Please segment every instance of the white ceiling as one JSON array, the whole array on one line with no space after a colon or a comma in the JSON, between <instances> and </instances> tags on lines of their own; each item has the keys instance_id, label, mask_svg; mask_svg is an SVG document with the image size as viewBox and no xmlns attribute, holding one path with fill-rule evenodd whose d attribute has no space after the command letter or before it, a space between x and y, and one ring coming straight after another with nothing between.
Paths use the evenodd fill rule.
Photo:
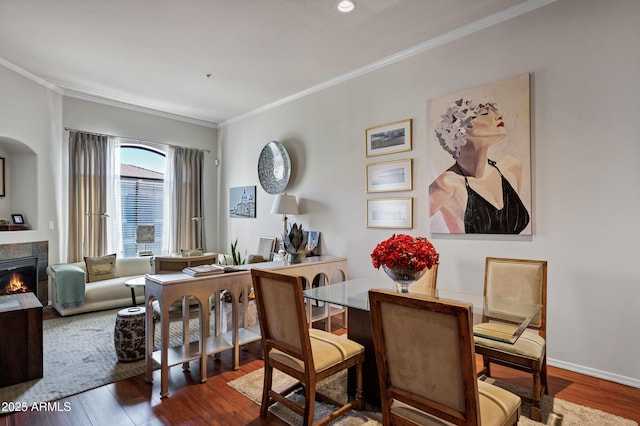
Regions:
<instances>
[{"instance_id":1,"label":"white ceiling","mask_svg":"<svg viewBox=\"0 0 640 426\"><path fill-rule=\"evenodd\" d=\"M68 96L131 105L196 120L213 126L349 78L442 42L456 34L462 35L551 2L547 0L356 0L357 8L350 14L342 14L336 11L336 0L0 0L0 64L57 89Z\"/></svg>"}]
</instances>

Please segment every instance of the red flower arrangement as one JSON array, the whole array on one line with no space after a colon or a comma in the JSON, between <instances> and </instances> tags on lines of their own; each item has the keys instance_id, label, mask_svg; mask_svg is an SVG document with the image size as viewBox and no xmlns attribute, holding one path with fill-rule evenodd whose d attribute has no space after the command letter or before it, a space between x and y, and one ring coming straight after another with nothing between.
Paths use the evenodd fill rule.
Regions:
<instances>
[{"instance_id":1,"label":"red flower arrangement","mask_svg":"<svg viewBox=\"0 0 640 426\"><path fill-rule=\"evenodd\" d=\"M430 269L439 261L439 254L427 238L423 237L414 237L404 234L394 234L392 237L378 244L371 254L372 262L373 266L377 269L384 265L388 268L400 267L409 269L416 272L422 271L426 269Z\"/></svg>"}]
</instances>

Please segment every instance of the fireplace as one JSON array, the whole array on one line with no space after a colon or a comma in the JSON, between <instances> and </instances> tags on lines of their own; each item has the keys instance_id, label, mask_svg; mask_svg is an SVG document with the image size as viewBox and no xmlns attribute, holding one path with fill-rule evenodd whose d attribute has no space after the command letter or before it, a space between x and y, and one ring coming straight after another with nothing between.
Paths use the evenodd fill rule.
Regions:
<instances>
[{"instance_id":1,"label":"fireplace","mask_svg":"<svg viewBox=\"0 0 640 426\"><path fill-rule=\"evenodd\" d=\"M12 259L0 260L0 296L3 295L32 292L37 298L38 292L38 256L31 256Z\"/></svg>"}]
</instances>

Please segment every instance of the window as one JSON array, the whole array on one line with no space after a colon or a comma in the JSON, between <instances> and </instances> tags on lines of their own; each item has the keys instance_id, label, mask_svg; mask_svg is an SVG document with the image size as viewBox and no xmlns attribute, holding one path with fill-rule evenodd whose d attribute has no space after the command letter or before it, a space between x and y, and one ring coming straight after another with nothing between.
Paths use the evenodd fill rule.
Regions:
<instances>
[{"instance_id":1,"label":"window","mask_svg":"<svg viewBox=\"0 0 640 426\"><path fill-rule=\"evenodd\" d=\"M122 235L123 253L124 257L134 257L138 251L148 251L152 250L154 254L161 254L162 239L165 157L163 153L151 148L139 145L122 145L120 153ZM155 225L154 243L136 244L136 225Z\"/></svg>"}]
</instances>

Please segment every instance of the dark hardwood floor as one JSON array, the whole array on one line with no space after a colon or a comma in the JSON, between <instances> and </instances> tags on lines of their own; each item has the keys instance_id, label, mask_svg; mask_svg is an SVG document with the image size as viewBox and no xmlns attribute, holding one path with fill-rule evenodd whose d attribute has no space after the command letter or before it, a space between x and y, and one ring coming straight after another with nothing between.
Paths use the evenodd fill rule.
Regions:
<instances>
[{"instance_id":1,"label":"dark hardwood floor","mask_svg":"<svg viewBox=\"0 0 640 426\"><path fill-rule=\"evenodd\" d=\"M190 371L183 371L179 365L170 368L169 397L164 399L159 398L159 371L155 371L153 384L145 384L144 375L137 376L62 399L45 411L28 411L0 416L0 426L19 425L106 425L285 425L282 421L271 415L264 419L259 417L259 406L225 384L263 366L260 343L248 344L245 351L241 351L240 369L233 372L231 354L225 352L217 361L209 357L207 365L207 383L199 384L199 366L193 362ZM550 395L566 400L599 409L640 423L640 389L622 385L549 366ZM525 387L530 387L530 377L523 373L498 366L492 366L492 373L495 378Z\"/></svg>"}]
</instances>

